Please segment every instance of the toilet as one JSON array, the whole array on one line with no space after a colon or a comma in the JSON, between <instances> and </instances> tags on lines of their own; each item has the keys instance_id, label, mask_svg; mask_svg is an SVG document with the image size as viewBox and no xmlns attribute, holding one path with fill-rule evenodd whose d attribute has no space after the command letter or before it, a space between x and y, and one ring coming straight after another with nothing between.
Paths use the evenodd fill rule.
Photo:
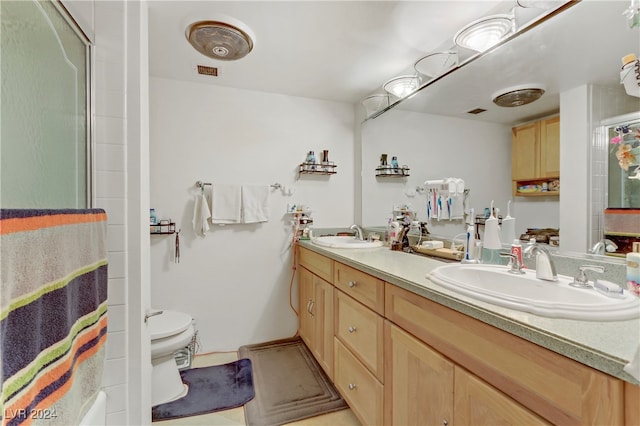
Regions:
<instances>
[{"instance_id":1,"label":"toilet","mask_svg":"<svg viewBox=\"0 0 640 426\"><path fill-rule=\"evenodd\" d=\"M172 401L187 394L187 386L182 382L174 355L178 351L188 346L191 342L194 335L193 317L185 313L165 309L161 314L154 314L148 317L148 323L151 339L152 383L151 401L153 406Z\"/></svg>"}]
</instances>

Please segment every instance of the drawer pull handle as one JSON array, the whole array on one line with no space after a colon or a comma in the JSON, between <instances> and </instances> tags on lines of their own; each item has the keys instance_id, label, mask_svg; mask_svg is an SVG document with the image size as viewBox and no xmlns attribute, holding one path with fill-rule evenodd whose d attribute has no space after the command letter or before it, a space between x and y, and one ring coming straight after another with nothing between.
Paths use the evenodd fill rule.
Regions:
<instances>
[{"instance_id":1,"label":"drawer pull handle","mask_svg":"<svg viewBox=\"0 0 640 426\"><path fill-rule=\"evenodd\" d=\"M443 426L447 426L448 425L448 421L446 420L447 419L443 420Z\"/></svg>"},{"instance_id":2,"label":"drawer pull handle","mask_svg":"<svg viewBox=\"0 0 640 426\"><path fill-rule=\"evenodd\" d=\"M354 281L349 281L348 285L350 288L354 288L355 287L357 283Z\"/></svg>"},{"instance_id":3,"label":"drawer pull handle","mask_svg":"<svg viewBox=\"0 0 640 426\"><path fill-rule=\"evenodd\" d=\"M353 333L357 330L356 327L352 326L351 326L348 327L348 331L349 333Z\"/></svg>"},{"instance_id":4,"label":"drawer pull handle","mask_svg":"<svg viewBox=\"0 0 640 426\"><path fill-rule=\"evenodd\" d=\"M348 387L350 390L354 390L356 389L356 385L352 383L351 382L348 386Z\"/></svg>"}]
</instances>

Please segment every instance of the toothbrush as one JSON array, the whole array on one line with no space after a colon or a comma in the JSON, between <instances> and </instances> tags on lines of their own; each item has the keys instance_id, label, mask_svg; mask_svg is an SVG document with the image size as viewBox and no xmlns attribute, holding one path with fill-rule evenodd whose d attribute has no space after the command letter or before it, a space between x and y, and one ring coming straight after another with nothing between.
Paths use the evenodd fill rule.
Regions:
<instances>
[{"instance_id":1,"label":"toothbrush","mask_svg":"<svg viewBox=\"0 0 640 426\"><path fill-rule=\"evenodd\" d=\"M432 208L431 195L432 191L430 188L429 193L427 196L427 221L429 222L431 221L432 213Z\"/></svg>"}]
</instances>

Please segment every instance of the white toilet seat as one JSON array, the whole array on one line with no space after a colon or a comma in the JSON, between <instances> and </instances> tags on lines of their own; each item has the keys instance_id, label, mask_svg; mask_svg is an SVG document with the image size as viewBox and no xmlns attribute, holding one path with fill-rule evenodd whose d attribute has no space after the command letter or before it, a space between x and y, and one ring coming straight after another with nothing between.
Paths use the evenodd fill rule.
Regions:
<instances>
[{"instance_id":1,"label":"white toilet seat","mask_svg":"<svg viewBox=\"0 0 640 426\"><path fill-rule=\"evenodd\" d=\"M161 339L169 336L173 336L183 332L192 324L192 317L186 314L181 312L165 310L160 314L149 317L148 321L149 331L151 336L151 340Z\"/></svg>"}]
</instances>

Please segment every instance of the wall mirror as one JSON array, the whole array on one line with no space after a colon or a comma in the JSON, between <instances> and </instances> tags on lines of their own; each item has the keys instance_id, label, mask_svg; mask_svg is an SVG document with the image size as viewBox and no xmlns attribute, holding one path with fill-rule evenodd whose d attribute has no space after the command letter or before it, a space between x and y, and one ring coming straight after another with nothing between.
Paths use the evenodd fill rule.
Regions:
<instances>
[{"instance_id":1,"label":"wall mirror","mask_svg":"<svg viewBox=\"0 0 640 426\"><path fill-rule=\"evenodd\" d=\"M397 195L403 194L421 211L424 198L414 190L428 178L463 175L472 189L472 204L476 207L486 207L492 199L506 212L507 200L513 199L521 226L558 226L561 204L571 202L571 196L554 199L521 200L511 195L511 127L559 113L561 118L562 145L569 143L580 151L573 162L561 149L561 176L571 177L575 168L586 171L591 168L593 135L606 119L640 110L640 98L627 95L620 82L621 58L631 53L640 54L640 28L630 28L622 12L630 6L628 1L584 1L575 3L508 41L489 53L482 55L425 87L411 97L399 102L377 117L363 121L361 139L361 219L364 226L384 225L381 221L390 216L391 204L402 198ZM538 101L516 108L499 107L492 102L492 95L507 88L529 83L543 85L546 93ZM399 162L408 164L412 176L400 182L373 178L373 170L382 152L392 155L397 151ZM594 210L581 212L585 217L599 214L598 199L604 204L605 191L596 192L591 179L578 183L586 193L594 193L590 202ZM564 227L560 234L591 233L590 220L579 220ZM581 87L588 87L586 103L565 94ZM446 223L440 227L448 237L464 230L463 226ZM580 122L576 132L571 131L567 119L571 125ZM580 109L583 116L577 120L573 112ZM474 115L469 112L477 109L486 110ZM598 239L597 231L588 241ZM584 248L576 251L587 252L587 242Z\"/></svg>"}]
</instances>

